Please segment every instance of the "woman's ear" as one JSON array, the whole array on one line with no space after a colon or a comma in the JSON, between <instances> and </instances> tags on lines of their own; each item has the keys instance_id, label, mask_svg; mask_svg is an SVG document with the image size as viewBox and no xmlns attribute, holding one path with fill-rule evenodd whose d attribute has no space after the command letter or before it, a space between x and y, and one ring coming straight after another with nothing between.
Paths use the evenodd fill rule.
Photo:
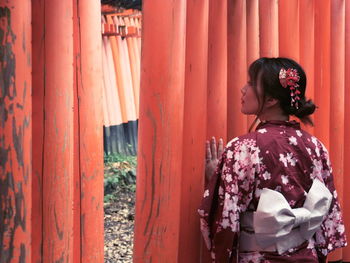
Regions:
<instances>
[{"instance_id":1,"label":"woman's ear","mask_svg":"<svg viewBox=\"0 0 350 263\"><path fill-rule=\"evenodd\" d=\"M265 105L265 107L268 108L275 107L273 106L278 105L279 101L276 99L269 96L266 98Z\"/></svg>"}]
</instances>

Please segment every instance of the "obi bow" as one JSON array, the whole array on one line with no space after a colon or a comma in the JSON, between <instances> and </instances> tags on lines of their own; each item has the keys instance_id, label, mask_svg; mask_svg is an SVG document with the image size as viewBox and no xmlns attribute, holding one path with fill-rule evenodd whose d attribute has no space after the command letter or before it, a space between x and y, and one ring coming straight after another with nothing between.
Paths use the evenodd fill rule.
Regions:
<instances>
[{"instance_id":1,"label":"obi bow","mask_svg":"<svg viewBox=\"0 0 350 263\"><path fill-rule=\"evenodd\" d=\"M256 241L259 246L263 249L272 245L276 246L278 253L281 254L293 247L296 247L312 237L322 223L324 218L328 213L332 200L332 195L325 185L320 180L315 179L307 195L303 207L292 209L287 201L281 193L267 188L263 189L260 198L258 206L253 218L253 223Z\"/></svg>"}]
</instances>

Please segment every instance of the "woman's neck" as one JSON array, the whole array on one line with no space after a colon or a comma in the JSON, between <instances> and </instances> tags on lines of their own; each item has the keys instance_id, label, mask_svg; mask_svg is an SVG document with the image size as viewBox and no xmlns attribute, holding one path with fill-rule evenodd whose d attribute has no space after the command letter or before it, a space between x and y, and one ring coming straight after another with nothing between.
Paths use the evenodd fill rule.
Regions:
<instances>
[{"instance_id":1,"label":"woman's neck","mask_svg":"<svg viewBox=\"0 0 350 263\"><path fill-rule=\"evenodd\" d=\"M281 109L272 108L270 109L265 111L258 115L259 120L261 121L276 120L285 121L289 121L289 115L285 115L282 111Z\"/></svg>"}]
</instances>

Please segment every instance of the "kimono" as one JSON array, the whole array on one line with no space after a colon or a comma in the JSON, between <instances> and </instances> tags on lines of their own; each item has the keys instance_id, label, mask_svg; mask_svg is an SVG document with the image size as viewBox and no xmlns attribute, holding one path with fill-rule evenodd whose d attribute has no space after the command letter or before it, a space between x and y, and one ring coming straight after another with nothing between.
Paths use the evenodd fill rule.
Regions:
<instances>
[{"instance_id":1,"label":"kimono","mask_svg":"<svg viewBox=\"0 0 350 263\"><path fill-rule=\"evenodd\" d=\"M212 262L219 263L237 263L318 262L325 262L327 254L333 250L347 245L343 220L333 180L332 170L327 149L318 139L300 128L300 124L295 121L262 121L257 127L255 131L233 139L226 146L214 174L206 187L201 205L198 210L200 217L200 224L205 243L211 254ZM325 216L320 226L312 238L280 255L276 252L252 251L239 251L240 217L244 212L256 211L262 189L267 188L277 191L282 194L292 208L298 208L303 206L307 194L315 178L323 182L332 195L329 212Z\"/></svg>"}]
</instances>

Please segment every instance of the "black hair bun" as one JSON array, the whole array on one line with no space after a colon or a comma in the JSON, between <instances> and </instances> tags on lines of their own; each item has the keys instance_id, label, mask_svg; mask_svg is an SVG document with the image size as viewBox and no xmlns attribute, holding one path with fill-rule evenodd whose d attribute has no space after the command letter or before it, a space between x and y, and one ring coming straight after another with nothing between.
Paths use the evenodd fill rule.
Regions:
<instances>
[{"instance_id":1,"label":"black hair bun","mask_svg":"<svg viewBox=\"0 0 350 263\"><path fill-rule=\"evenodd\" d=\"M302 119L309 116L309 115L313 114L316 108L316 105L310 100L305 101L305 99L301 99L299 102L299 106L298 108L293 115L294 115L300 119Z\"/></svg>"}]
</instances>

